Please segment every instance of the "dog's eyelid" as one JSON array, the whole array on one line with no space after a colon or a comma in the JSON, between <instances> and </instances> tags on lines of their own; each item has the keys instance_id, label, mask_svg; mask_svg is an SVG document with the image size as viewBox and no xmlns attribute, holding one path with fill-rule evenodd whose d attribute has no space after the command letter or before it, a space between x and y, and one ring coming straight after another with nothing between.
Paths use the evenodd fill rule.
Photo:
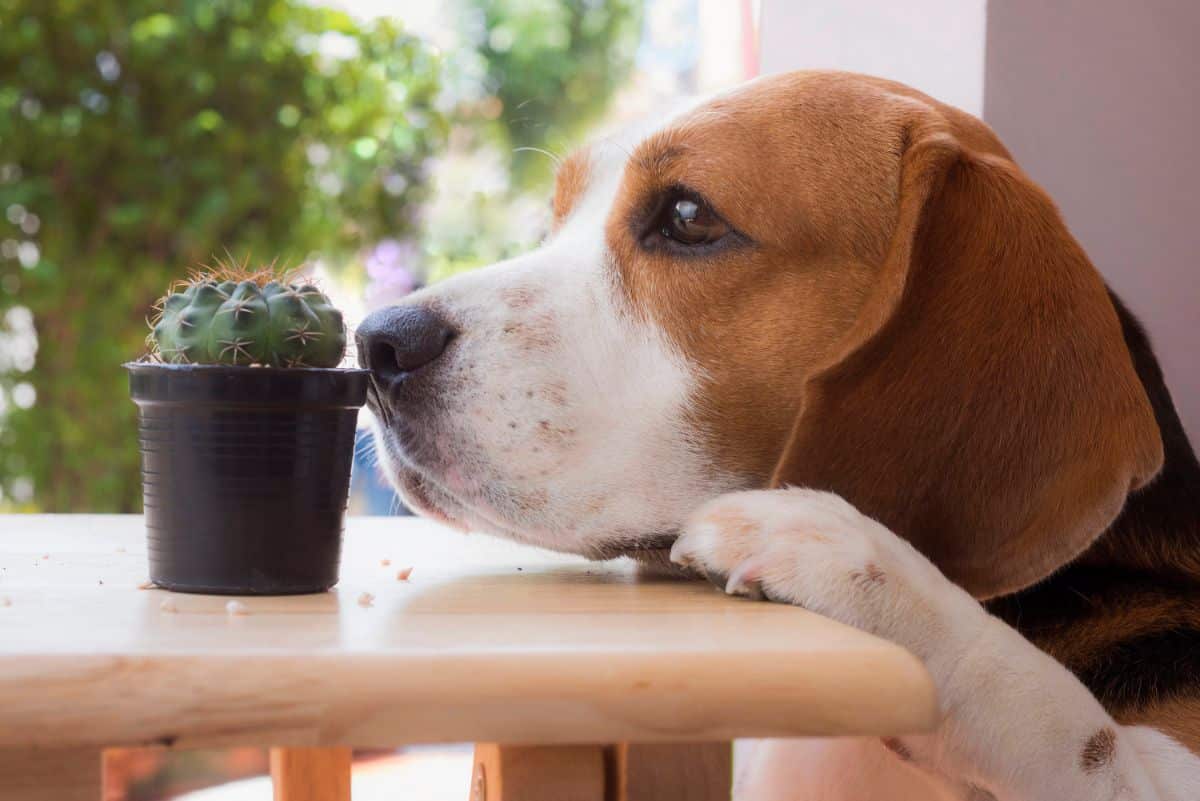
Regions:
<instances>
[{"instance_id":1,"label":"dog's eyelid","mask_svg":"<svg viewBox=\"0 0 1200 801\"><path fill-rule=\"evenodd\" d=\"M672 203L684 200L692 202L723 220L716 210L714 205L704 194L685 184L677 183L664 188L658 195L658 205L660 209Z\"/></svg>"}]
</instances>

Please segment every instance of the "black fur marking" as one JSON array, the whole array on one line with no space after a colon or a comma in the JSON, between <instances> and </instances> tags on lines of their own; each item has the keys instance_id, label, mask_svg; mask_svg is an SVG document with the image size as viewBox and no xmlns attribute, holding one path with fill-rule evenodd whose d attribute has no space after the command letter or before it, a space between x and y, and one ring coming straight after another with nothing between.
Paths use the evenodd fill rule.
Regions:
<instances>
[{"instance_id":1,"label":"black fur marking","mask_svg":"<svg viewBox=\"0 0 1200 801\"><path fill-rule=\"evenodd\" d=\"M1200 465L1178 415L1148 337L1141 325L1116 296L1110 292L1137 373L1150 401L1160 430L1164 451L1164 464L1161 472L1151 484L1130 496L1122 513L1102 538L1095 557L1114 556L1117 563L1127 565L1131 559L1136 567L1174 572L1186 580L1200 583Z\"/></svg>"},{"instance_id":2,"label":"black fur marking","mask_svg":"<svg viewBox=\"0 0 1200 801\"><path fill-rule=\"evenodd\" d=\"M1120 709L1139 709L1154 702L1200 693L1200 629L1179 627L1165 629L1122 642L1076 670L1077 675L1105 704Z\"/></svg>"}]
</instances>

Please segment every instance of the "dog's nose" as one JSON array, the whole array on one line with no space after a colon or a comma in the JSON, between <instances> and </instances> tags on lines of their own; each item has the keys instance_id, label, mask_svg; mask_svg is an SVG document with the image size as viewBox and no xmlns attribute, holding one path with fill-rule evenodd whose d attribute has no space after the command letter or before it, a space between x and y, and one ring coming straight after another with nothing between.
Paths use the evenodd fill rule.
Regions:
<instances>
[{"instance_id":1,"label":"dog's nose","mask_svg":"<svg viewBox=\"0 0 1200 801\"><path fill-rule=\"evenodd\" d=\"M440 315L426 306L390 306L370 314L356 329L356 342L360 366L371 370L378 379L387 382L430 363L441 355L454 335L454 330Z\"/></svg>"}]
</instances>

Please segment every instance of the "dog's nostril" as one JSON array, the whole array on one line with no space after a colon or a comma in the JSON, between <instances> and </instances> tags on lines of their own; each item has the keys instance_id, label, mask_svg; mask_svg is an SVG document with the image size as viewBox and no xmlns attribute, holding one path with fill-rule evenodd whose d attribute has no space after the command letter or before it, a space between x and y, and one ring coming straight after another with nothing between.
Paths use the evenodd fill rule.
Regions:
<instances>
[{"instance_id":1,"label":"dog's nostril","mask_svg":"<svg viewBox=\"0 0 1200 801\"><path fill-rule=\"evenodd\" d=\"M388 365L393 365L400 369L404 369L401 365L401 360L397 353L396 349L390 344L385 342L380 342L370 345L370 355L368 358L369 363L372 367Z\"/></svg>"},{"instance_id":2,"label":"dog's nostril","mask_svg":"<svg viewBox=\"0 0 1200 801\"><path fill-rule=\"evenodd\" d=\"M438 313L424 306L396 306L380 310L368 316L358 328L356 334L360 365L370 369L381 379L390 380L429 364L441 355L454 335L454 331Z\"/></svg>"}]
</instances>

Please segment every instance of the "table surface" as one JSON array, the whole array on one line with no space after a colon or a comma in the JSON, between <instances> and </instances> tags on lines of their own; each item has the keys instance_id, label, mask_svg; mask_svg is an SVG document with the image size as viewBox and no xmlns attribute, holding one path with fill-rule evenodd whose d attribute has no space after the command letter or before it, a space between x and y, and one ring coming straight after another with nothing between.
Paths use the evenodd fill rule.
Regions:
<instances>
[{"instance_id":1,"label":"table surface","mask_svg":"<svg viewBox=\"0 0 1200 801\"><path fill-rule=\"evenodd\" d=\"M340 585L331 592L309 596L240 598L245 614L229 614L227 597L178 594L140 587L146 576L143 522L139 516L0 516L0 747L82 747L153 743L195 748L238 744L391 746L411 742L478 741L545 743L714 740L738 737L900 733L926 730L936 722L936 700L928 675L915 656L892 644L797 608L728 597L704 582L645 576L628 559L598 564L478 535L463 535L414 518L360 518L348 520ZM407 581L396 575L411 566Z\"/></svg>"}]
</instances>

